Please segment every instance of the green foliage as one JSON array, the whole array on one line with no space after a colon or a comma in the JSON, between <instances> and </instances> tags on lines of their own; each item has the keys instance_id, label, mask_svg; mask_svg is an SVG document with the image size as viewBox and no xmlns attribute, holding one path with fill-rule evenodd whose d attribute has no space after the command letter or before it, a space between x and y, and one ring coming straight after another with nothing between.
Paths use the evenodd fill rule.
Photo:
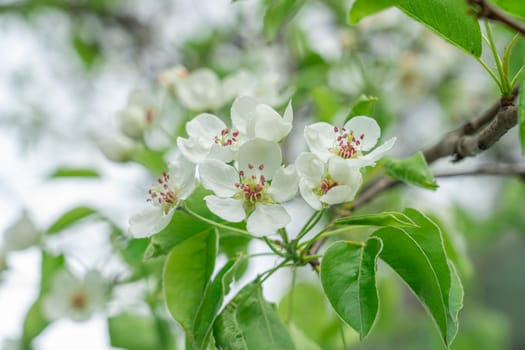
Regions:
<instances>
[{"instance_id":1,"label":"green foliage","mask_svg":"<svg viewBox=\"0 0 525 350\"><path fill-rule=\"evenodd\" d=\"M438 186L434 179L432 174L429 169L425 159L421 152L418 152L410 157L405 159L399 160L388 159L384 161L383 165L387 174L391 177L426 189L435 190L439 187Z\"/></svg>"},{"instance_id":2,"label":"green foliage","mask_svg":"<svg viewBox=\"0 0 525 350\"><path fill-rule=\"evenodd\" d=\"M522 154L525 154L525 97L523 93L518 94L518 115L519 137L522 150ZM522 75L520 82L520 91L525 91L525 75Z\"/></svg>"},{"instance_id":3,"label":"green foliage","mask_svg":"<svg viewBox=\"0 0 525 350\"><path fill-rule=\"evenodd\" d=\"M203 299L211 282L210 279L214 269L217 250L218 240L216 232L212 230L203 232L188 239L176 246L167 257L163 273L163 288L166 304L171 315L184 329L192 342L196 341L192 337L196 316Z\"/></svg>"},{"instance_id":4,"label":"green foliage","mask_svg":"<svg viewBox=\"0 0 525 350\"><path fill-rule=\"evenodd\" d=\"M408 216L402 213L398 212L382 212L384 213L379 213L359 215L353 215L346 217L341 218L336 220L333 224L340 225L370 226L378 226L401 227L412 227L417 226Z\"/></svg>"},{"instance_id":5,"label":"green foliage","mask_svg":"<svg viewBox=\"0 0 525 350\"><path fill-rule=\"evenodd\" d=\"M76 224L80 221L87 218L98 214L96 210L89 207L84 206L80 206L69 210L56 220L47 230L47 234L56 234Z\"/></svg>"},{"instance_id":6,"label":"green foliage","mask_svg":"<svg viewBox=\"0 0 525 350\"><path fill-rule=\"evenodd\" d=\"M97 170L88 168L71 168L65 167L63 168L59 168L49 175L49 178L98 178L101 176Z\"/></svg>"},{"instance_id":7,"label":"green foliage","mask_svg":"<svg viewBox=\"0 0 525 350\"><path fill-rule=\"evenodd\" d=\"M478 22L475 17L469 14L469 8L465 1L449 0L382 0L378 2L374 2L365 0L357 0L350 12L350 20L354 22L359 20L366 16L374 13L390 6L396 6L415 20L425 25L430 29L454 45L477 57L481 56L482 48L481 34Z\"/></svg>"},{"instance_id":8,"label":"green foliage","mask_svg":"<svg viewBox=\"0 0 525 350\"><path fill-rule=\"evenodd\" d=\"M91 69L100 57L100 49L98 41L88 40L79 35L74 35L71 40L71 44L78 56L81 60L84 65L87 69Z\"/></svg>"},{"instance_id":9,"label":"green foliage","mask_svg":"<svg viewBox=\"0 0 525 350\"><path fill-rule=\"evenodd\" d=\"M326 86L319 86L314 88L311 92L312 97L316 110L317 119L321 121L328 122L332 122L333 118L339 110L340 106L339 100L337 94Z\"/></svg>"},{"instance_id":10,"label":"green foliage","mask_svg":"<svg viewBox=\"0 0 525 350\"><path fill-rule=\"evenodd\" d=\"M525 2L512 0L492 0L492 2L500 7L506 11L514 15L522 18L525 19Z\"/></svg>"},{"instance_id":11,"label":"green foliage","mask_svg":"<svg viewBox=\"0 0 525 350\"><path fill-rule=\"evenodd\" d=\"M378 100L378 98L373 96L361 95L357 99L352 106L350 111L345 119L345 123L350 119L355 116L368 116L372 115L372 112L375 104Z\"/></svg>"},{"instance_id":12,"label":"green foliage","mask_svg":"<svg viewBox=\"0 0 525 350\"><path fill-rule=\"evenodd\" d=\"M328 248L322 260L320 277L325 292L332 305L341 318L358 332L362 339L369 333L376 318L379 306L378 294L375 281L376 263L377 258L382 248L382 241L376 238L371 238L364 244L340 241L335 243Z\"/></svg>"},{"instance_id":13,"label":"green foliage","mask_svg":"<svg viewBox=\"0 0 525 350\"><path fill-rule=\"evenodd\" d=\"M128 313L122 313L108 318L108 327L110 342L111 346L121 348L128 350L139 350L161 348L163 347L157 336L155 320L149 317Z\"/></svg>"},{"instance_id":14,"label":"green foliage","mask_svg":"<svg viewBox=\"0 0 525 350\"><path fill-rule=\"evenodd\" d=\"M256 281L244 287L219 315L214 327L214 335L216 344L220 349L229 350L264 350L268 349L295 350L296 348L286 327L280 319L277 313L275 306L264 300L260 286Z\"/></svg>"},{"instance_id":15,"label":"green foliage","mask_svg":"<svg viewBox=\"0 0 525 350\"><path fill-rule=\"evenodd\" d=\"M166 152L153 150L146 147L141 147L134 155L134 160L138 163L142 164L143 166L154 174L160 176L163 172L167 170L167 164L164 158L164 153Z\"/></svg>"},{"instance_id":16,"label":"green foliage","mask_svg":"<svg viewBox=\"0 0 525 350\"><path fill-rule=\"evenodd\" d=\"M287 21L291 20L304 4L306 0L266 0L267 9L264 16L263 23L263 32L266 39L271 40L276 36L280 29Z\"/></svg>"}]
</instances>

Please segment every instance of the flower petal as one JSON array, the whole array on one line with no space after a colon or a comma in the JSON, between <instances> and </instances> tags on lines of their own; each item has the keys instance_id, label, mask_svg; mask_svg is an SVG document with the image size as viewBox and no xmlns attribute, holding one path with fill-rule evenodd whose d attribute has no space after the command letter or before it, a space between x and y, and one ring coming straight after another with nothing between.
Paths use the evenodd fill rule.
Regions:
<instances>
[{"instance_id":1,"label":"flower petal","mask_svg":"<svg viewBox=\"0 0 525 350\"><path fill-rule=\"evenodd\" d=\"M211 159L203 162L199 165L199 174L201 182L204 187L213 191L217 195L221 197L232 197L237 191L235 183L239 182L239 176L235 168L218 160Z\"/></svg>"},{"instance_id":2,"label":"flower petal","mask_svg":"<svg viewBox=\"0 0 525 350\"><path fill-rule=\"evenodd\" d=\"M292 199L296 195L298 188L298 178L297 173L294 166L292 165L285 168L282 167L277 170L274 176L270 187L268 192L276 202L281 203Z\"/></svg>"},{"instance_id":3,"label":"flower petal","mask_svg":"<svg viewBox=\"0 0 525 350\"><path fill-rule=\"evenodd\" d=\"M342 203L352 201L359 188L358 186L353 187L344 185L340 185L334 187L330 189L327 193L320 197L321 202L326 203L330 205Z\"/></svg>"},{"instance_id":4,"label":"flower petal","mask_svg":"<svg viewBox=\"0 0 525 350\"><path fill-rule=\"evenodd\" d=\"M325 166L323 162L314 154L310 152L302 152L298 157L295 163L297 171L300 177L305 179L313 183L317 183L321 181L324 175L325 171Z\"/></svg>"},{"instance_id":5,"label":"flower petal","mask_svg":"<svg viewBox=\"0 0 525 350\"><path fill-rule=\"evenodd\" d=\"M318 156L321 160L326 162L330 157L334 156L330 151L331 148L334 147L335 138L334 127L328 123L322 122L318 122L305 127L304 132L305 140L311 152Z\"/></svg>"},{"instance_id":6,"label":"flower petal","mask_svg":"<svg viewBox=\"0 0 525 350\"><path fill-rule=\"evenodd\" d=\"M258 236L262 236L276 233L277 230L286 226L291 220L290 216L284 207L279 204L269 204L257 203L254 212L249 217L247 221L247 230L252 233Z\"/></svg>"},{"instance_id":7,"label":"flower petal","mask_svg":"<svg viewBox=\"0 0 525 350\"><path fill-rule=\"evenodd\" d=\"M355 167L351 166L353 162L336 157L329 159L328 165L329 173L331 177L341 185L348 185L359 188L362 182L362 176L359 167Z\"/></svg>"},{"instance_id":8,"label":"flower petal","mask_svg":"<svg viewBox=\"0 0 525 350\"><path fill-rule=\"evenodd\" d=\"M204 198L206 202L208 208L215 214L225 220L232 222L239 222L243 220L246 216L245 211L243 207L243 201L241 200L230 198L221 198L213 195L209 195Z\"/></svg>"},{"instance_id":9,"label":"flower petal","mask_svg":"<svg viewBox=\"0 0 525 350\"><path fill-rule=\"evenodd\" d=\"M292 101L290 100L287 106L283 115L283 120L287 123L292 124L293 120L293 112Z\"/></svg>"},{"instance_id":10,"label":"flower petal","mask_svg":"<svg viewBox=\"0 0 525 350\"><path fill-rule=\"evenodd\" d=\"M227 128L225 123L215 115L207 113L202 113L197 116L188 122L185 127L188 135L192 138L202 138L209 141L210 145L213 144L214 137L220 134L221 131Z\"/></svg>"},{"instance_id":11,"label":"flower petal","mask_svg":"<svg viewBox=\"0 0 525 350\"><path fill-rule=\"evenodd\" d=\"M150 236L163 230L170 222L174 212L173 208L166 215L161 208L156 206L149 206L141 212L132 216L129 220L129 233L135 238L142 238Z\"/></svg>"},{"instance_id":12,"label":"flower petal","mask_svg":"<svg viewBox=\"0 0 525 350\"><path fill-rule=\"evenodd\" d=\"M321 210L322 208L322 204L319 199L319 198L313 191L313 185L309 182L303 179L301 179L299 185L300 192L302 197L313 209L317 210Z\"/></svg>"},{"instance_id":13,"label":"flower petal","mask_svg":"<svg viewBox=\"0 0 525 350\"><path fill-rule=\"evenodd\" d=\"M244 171L246 175L255 174L262 174L269 180L271 180L274 174L281 166L282 158L281 149L277 143L260 139L253 139L244 143L239 149L238 155L239 169ZM259 167L262 163L264 169L260 170ZM254 166L251 170L249 165Z\"/></svg>"},{"instance_id":14,"label":"flower petal","mask_svg":"<svg viewBox=\"0 0 525 350\"><path fill-rule=\"evenodd\" d=\"M227 163L231 162L234 158L236 153L236 149L235 145L227 146L222 146L218 144L213 144L210 150L208 157L210 159L214 159Z\"/></svg>"},{"instance_id":15,"label":"flower petal","mask_svg":"<svg viewBox=\"0 0 525 350\"><path fill-rule=\"evenodd\" d=\"M344 127L349 131L353 131L357 140L361 135L365 135L361 141L361 150L368 151L376 145L381 133L380 127L374 119L369 117L363 116L357 116L352 118L346 123Z\"/></svg>"},{"instance_id":16,"label":"flower petal","mask_svg":"<svg viewBox=\"0 0 525 350\"><path fill-rule=\"evenodd\" d=\"M283 120L283 118L270 106L263 104L258 104L256 108L255 114L249 119L247 127L247 133L249 137L255 138L259 138L270 141L279 142L288 135L292 128L292 124Z\"/></svg>"},{"instance_id":17,"label":"flower petal","mask_svg":"<svg viewBox=\"0 0 525 350\"><path fill-rule=\"evenodd\" d=\"M209 109L217 109L222 103L222 99L221 84L216 74L211 69L199 69L194 71L186 78L178 81L176 91L180 101L187 108L197 111Z\"/></svg>"},{"instance_id":18,"label":"flower petal","mask_svg":"<svg viewBox=\"0 0 525 350\"><path fill-rule=\"evenodd\" d=\"M384 154L392 148L395 143L397 137L393 137L385 142L381 145L369 153L362 157L364 159L367 161L373 163L370 165L374 165L376 161L380 159Z\"/></svg>"},{"instance_id":19,"label":"flower petal","mask_svg":"<svg viewBox=\"0 0 525 350\"><path fill-rule=\"evenodd\" d=\"M211 144L207 144L199 139L193 138L185 139L187 138L177 137L177 144L178 148L185 158L192 162L196 164L200 163L206 159L208 154L210 150Z\"/></svg>"},{"instance_id":20,"label":"flower petal","mask_svg":"<svg viewBox=\"0 0 525 350\"><path fill-rule=\"evenodd\" d=\"M231 109L231 113L232 127L237 130L242 134L246 134L247 130L248 121L252 118L256 107L258 103L256 99L252 97L248 96L240 96L234 100Z\"/></svg>"}]
</instances>

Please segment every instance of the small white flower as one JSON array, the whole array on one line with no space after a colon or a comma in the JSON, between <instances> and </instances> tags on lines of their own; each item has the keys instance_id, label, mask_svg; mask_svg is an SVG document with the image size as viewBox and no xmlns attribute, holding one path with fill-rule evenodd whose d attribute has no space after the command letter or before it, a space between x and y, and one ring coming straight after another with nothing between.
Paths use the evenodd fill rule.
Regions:
<instances>
[{"instance_id":1,"label":"small white flower","mask_svg":"<svg viewBox=\"0 0 525 350\"><path fill-rule=\"evenodd\" d=\"M240 136L238 131L227 128L226 124L220 119L212 114L205 113L197 116L186 124L186 131L189 138L177 137L177 143L178 147L182 154L189 160L195 163L199 163L207 159L216 159L225 162L229 162L233 160L239 145Z\"/></svg>"},{"instance_id":2,"label":"small white flower","mask_svg":"<svg viewBox=\"0 0 525 350\"><path fill-rule=\"evenodd\" d=\"M119 133L113 133L115 134L103 136L96 139L96 143L98 147L105 156L108 159L115 162L126 162L132 160L137 151L139 146L136 142L125 136Z\"/></svg>"},{"instance_id":3,"label":"small white flower","mask_svg":"<svg viewBox=\"0 0 525 350\"><path fill-rule=\"evenodd\" d=\"M297 191L298 179L294 166L281 167L282 157L280 148L276 143L260 139L254 139L246 142L240 147L238 164L237 168L216 160L206 160L199 167L199 172L203 186L213 191L216 194L205 197L208 208L215 214L222 218L231 222L239 222L246 219L248 231L258 236L272 234L289 223L291 219L285 208L280 204L293 198Z\"/></svg>"},{"instance_id":4,"label":"small white flower","mask_svg":"<svg viewBox=\"0 0 525 350\"><path fill-rule=\"evenodd\" d=\"M285 138L292 129L293 113L291 102L288 105L282 117L281 115L268 105L258 102L256 98L248 96L241 96L234 101L231 110L231 117L233 126L243 135L246 135L247 139L258 138L274 142L278 142Z\"/></svg>"},{"instance_id":5,"label":"small white flower","mask_svg":"<svg viewBox=\"0 0 525 350\"><path fill-rule=\"evenodd\" d=\"M295 165L300 178L299 189L303 198L313 209L320 210L325 206L348 202L353 200L362 182L362 177L358 168L349 167L346 161L336 157L330 158L327 164L323 162L313 153L305 152L300 155L297 159Z\"/></svg>"},{"instance_id":6,"label":"small white flower","mask_svg":"<svg viewBox=\"0 0 525 350\"><path fill-rule=\"evenodd\" d=\"M206 68L202 68L194 71L185 77L178 79L175 88L177 96L182 105L187 108L196 111L214 110L220 108L223 103L222 84L214 71Z\"/></svg>"},{"instance_id":7,"label":"small white flower","mask_svg":"<svg viewBox=\"0 0 525 350\"><path fill-rule=\"evenodd\" d=\"M279 77L275 74L264 74L261 76L257 76L253 73L245 70L241 70L225 78L223 82L223 91L225 103L239 96L249 96L253 97L260 102L275 106L282 104L285 100L279 92Z\"/></svg>"},{"instance_id":8,"label":"small white flower","mask_svg":"<svg viewBox=\"0 0 525 350\"><path fill-rule=\"evenodd\" d=\"M141 212L132 216L129 221L129 232L136 238L146 237L158 232L165 228L169 223L176 209L180 204L182 200L186 199L194 190L196 182L194 165L179 155L174 162L170 164L169 171L164 173L150 189L148 201L151 204Z\"/></svg>"},{"instance_id":9,"label":"small white flower","mask_svg":"<svg viewBox=\"0 0 525 350\"><path fill-rule=\"evenodd\" d=\"M380 146L370 151L377 143L380 136L380 127L374 119L363 116L357 116L349 120L341 129L324 122L315 123L306 127L304 131L305 140L311 152L315 154L324 162L333 157L337 157L345 160L349 166L357 168L368 166L373 166L378 159L385 153L393 147L396 139L395 137L388 140Z\"/></svg>"},{"instance_id":10,"label":"small white flower","mask_svg":"<svg viewBox=\"0 0 525 350\"><path fill-rule=\"evenodd\" d=\"M159 84L170 92L176 94L176 86L180 80L188 78L188 71L183 65L177 65L164 71L160 73L159 78Z\"/></svg>"},{"instance_id":11,"label":"small white flower","mask_svg":"<svg viewBox=\"0 0 525 350\"><path fill-rule=\"evenodd\" d=\"M39 244L41 237L40 231L36 228L27 211L24 210L19 219L5 231L3 239L2 250L5 254L12 251L19 251L33 246Z\"/></svg>"},{"instance_id":12,"label":"small white flower","mask_svg":"<svg viewBox=\"0 0 525 350\"><path fill-rule=\"evenodd\" d=\"M157 105L154 97L146 91L133 91L130 96L126 107L118 113L118 118L121 131L127 136L133 139L141 139L144 135L145 132L151 129L158 114Z\"/></svg>"},{"instance_id":13,"label":"small white flower","mask_svg":"<svg viewBox=\"0 0 525 350\"><path fill-rule=\"evenodd\" d=\"M105 280L99 272L94 270L87 272L82 281L65 270L63 270L56 273L53 279L50 293L43 297L42 310L44 314L50 321L65 317L69 318L75 321L83 321L89 319L95 311L103 307L107 297L108 291L108 287Z\"/></svg>"}]
</instances>

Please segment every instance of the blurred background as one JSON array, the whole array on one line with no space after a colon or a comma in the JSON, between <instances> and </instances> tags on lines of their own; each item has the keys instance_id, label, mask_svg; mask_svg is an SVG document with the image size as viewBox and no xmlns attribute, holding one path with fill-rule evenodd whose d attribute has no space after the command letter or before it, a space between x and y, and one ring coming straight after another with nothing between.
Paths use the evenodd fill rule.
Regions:
<instances>
[{"instance_id":1,"label":"blurred background","mask_svg":"<svg viewBox=\"0 0 525 350\"><path fill-rule=\"evenodd\" d=\"M184 122L199 112L172 98L159 81L160 73L181 64L190 72L209 67L221 81L242 70L261 78L272 77L271 87L280 98L273 105L282 112L289 98L293 100L295 129L285 149L290 163L305 146L301 126L316 119L338 124L361 95L378 97L373 114L386 135L399 138L391 156L404 157L433 144L447 131L478 115L498 98L497 88L475 60L392 8L350 27L345 20L351 2L341 0L307 1L291 21L269 33L263 26L264 9L272 1L138 0L0 0L0 235L3 247L0 256L0 348L27 349L31 341L34 349L147 349L161 341L150 334L149 316L157 311L170 329L170 349L182 344L182 334L166 316L156 292L161 263L148 263L146 269L159 273L145 278L131 278L143 261L137 255L125 255L135 248L142 256L144 245L130 246L126 220L144 205L148 187L172 155L175 137L183 132ZM457 176L437 179L440 187L434 192L403 186L383 194L360 210L366 212L418 207L437 221L447 238L447 248L458 269L465 288L464 308L459 317L461 329L451 349L525 349L525 302L525 187L522 179L490 176ZM357 334L345 328L348 349L444 349L430 317L391 270L380 265L380 317L369 337L360 343ZM66 318L39 324L27 313L44 292L45 272L53 256L63 256L62 264L79 276L94 268L115 285L104 307L80 323ZM309 335L320 349L342 349L339 319L330 311L312 272L306 267L298 273L294 294L293 319L299 331ZM159 126L139 141L124 138L119 113L127 106L129 94L137 90L149 92L158 103ZM516 130L512 130L495 146L478 157L453 164L445 158L431 167L437 173L474 169L479 165L496 162L523 163ZM289 275L283 273L270 280L264 292L285 316L289 309ZM511 71L518 71L525 54L525 40L518 40L510 64ZM125 334L141 328L143 341L127 346L118 334ZM509 43L513 34L495 26L496 41L503 47ZM212 109L227 119L231 100ZM307 207L297 201L290 210L299 214ZM246 274L256 276L259 266L251 265ZM246 250L257 251L260 247L244 243ZM143 318L125 317L131 313L139 313ZM366 232L355 232L361 239Z\"/></svg>"}]
</instances>

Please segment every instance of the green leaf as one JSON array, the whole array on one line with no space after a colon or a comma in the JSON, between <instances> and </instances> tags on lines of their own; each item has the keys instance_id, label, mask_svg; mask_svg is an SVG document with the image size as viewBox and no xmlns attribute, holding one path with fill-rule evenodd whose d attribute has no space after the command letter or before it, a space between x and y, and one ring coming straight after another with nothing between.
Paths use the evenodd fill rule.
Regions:
<instances>
[{"instance_id":1,"label":"green leaf","mask_svg":"<svg viewBox=\"0 0 525 350\"><path fill-rule=\"evenodd\" d=\"M281 27L288 21L292 19L305 3L305 0L266 0L267 7L268 6L263 19L263 34L267 40L272 40L276 35Z\"/></svg>"},{"instance_id":2,"label":"green leaf","mask_svg":"<svg viewBox=\"0 0 525 350\"><path fill-rule=\"evenodd\" d=\"M269 349L290 350L294 350L295 346L287 329L279 317L276 311L275 306L265 301L262 295L262 291L259 284L255 282L248 285L241 290L238 294L226 307L221 313L217 319L214 326L214 336L217 347L224 350L265 350Z\"/></svg>"},{"instance_id":3,"label":"green leaf","mask_svg":"<svg viewBox=\"0 0 525 350\"><path fill-rule=\"evenodd\" d=\"M383 241L383 249L380 255L381 259L391 266L394 271L404 280L422 304L426 307L436 324L444 341L447 342L447 310L445 306L443 295L440 284L432 265L422 249L418 244L404 229L389 227L377 231L371 236L379 238Z\"/></svg>"},{"instance_id":4,"label":"green leaf","mask_svg":"<svg viewBox=\"0 0 525 350\"><path fill-rule=\"evenodd\" d=\"M518 93L518 114L519 136L522 150L522 154L525 155L525 93ZM520 87L520 92L525 90L525 74L521 76Z\"/></svg>"},{"instance_id":5,"label":"green leaf","mask_svg":"<svg viewBox=\"0 0 525 350\"><path fill-rule=\"evenodd\" d=\"M99 172L95 169L83 168L59 168L49 175L49 178L76 177L89 178L99 178L100 176Z\"/></svg>"},{"instance_id":6,"label":"green leaf","mask_svg":"<svg viewBox=\"0 0 525 350\"><path fill-rule=\"evenodd\" d=\"M378 99L377 97L369 96L365 95L361 95L357 99L352 106L350 111L345 119L345 123L350 119L355 116L368 116L372 114L373 108Z\"/></svg>"},{"instance_id":7,"label":"green leaf","mask_svg":"<svg viewBox=\"0 0 525 350\"><path fill-rule=\"evenodd\" d=\"M39 298L32 304L27 313L24 320L23 324L22 343L24 344L24 348L30 348L30 345L33 339L39 335L49 324L50 322L46 319L42 313L42 300L43 299Z\"/></svg>"},{"instance_id":8,"label":"green leaf","mask_svg":"<svg viewBox=\"0 0 525 350\"><path fill-rule=\"evenodd\" d=\"M71 43L74 49L84 64L85 68L91 69L96 62L96 61L100 56L100 48L99 44L95 41L89 40L84 39L81 35L74 35L72 39Z\"/></svg>"},{"instance_id":9,"label":"green leaf","mask_svg":"<svg viewBox=\"0 0 525 350\"><path fill-rule=\"evenodd\" d=\"M394 0L376 0L372 1L368 0L356 0L353 5L349 13L349 23L356 23L362 19L370 15L374 14L383 10L393 5Z\"/></svg>"},{"instance_id":10,"label":"green leaf","mask_svg":"<svg viewBox=\"0 0 525 350\"><path fill-rule=\"evenodd\" d=\"M338 96L334 91L326 86L322 85L323 86L318 86L311 90L311 94L314 105L316 109L316 119L320 121L331 122L338 111L340 106Z\"/></svg>"},{"instance_id":11,"label":"green leaf","mask_svg":"<svg viewBox=\"0 0 525 350\"><path fill-rule=\"evenodd\" d=\"M217 252L218 240L217 234L214 230L210 230L191 237L175 247L167 257L163 273L163 287L164 295L168 309L171 315L185 330L187 335L192 334L195 316L210 283L210 279L213 271Z\"/></svg>"},{"instance_id":12,"label":"green leaf","mask_svg":"<svg viewBox=\"0 0 525 350\"><path fill-rule=\"evenodd\" d=\"M492 0L493 3L497 5L504 10L511 14L525 19L525 2L521 1L511 0Z\"/></svg>"},{"instance_id":13,"label":"green leaf","mask_svg":"<svg viewBox=\"0 0 525 350\"><path fill-rule=\"evenodd\" d=\"M134 161L141 164L151 172L156 175L160 176L163 172L167 170L167 164L163 157L165 152L161 151L152 150L145 147L141 147L134 155Z\"/></svg>"},{"instance_id":14,"label":"green leaf","mask_svg":"<svg viewBox=\"0 0 525 350\"><path fill-rule=\"evenodd\" d=\"M376 318L379 307L379 302L375 279L376 265L377 258L382 248L381 240L376 238L370 238L365 245L354 242L339 241L331 245L326 252L321 263L321 280L324 291L333 307L340 317L348 324L357 331L362 339L368 334Z\"/></svg>"},{"instance_id":15,"label":"green leaf","mask_svg":"<svg viewBox=\"0 0 525 350\"><path fill-rule=\"evenodd\" d=\"M160 344L157 335L155 322L153 318L129 313L122 313L108 318L108 328L111 346L131 350L156 349L162 348L162 344Z\"/></svg>"},{"instance_id":16,"label":"green leaf","mask_svg":"<svg viewBox=\"0 0 525 350\"><path fill-rule=\"evenodd\" d=\"M449 322L448 335L447 333L448 344L452 343L456 336L458 331L459 322L458 317L459 312L463 307L463 301L464 293L462 284L456 269L454 265L449 260L449 267L451 274L451 286L449 296L449 310L451 322Z\"/></svg>"},{"instance_id":17,"label":"green leaf","mask_svg":"<svg viewBox=\"0 0 525 350\"><path fill-rule=\"evenodd\" d=\"M221 306L225 296L230 290L230 285L235 278L236 270L240 264L244 259L240 259L236 261L231 260L221 269L207 290L201 304L195 317L194 326L194 336L196 348L204 350L207 349L208 343L213 330L213 324L218 315L218 312Z\"/></svg>"},{"instance_id":18,"label":"green leaf","mask_svg":"<svg viewBox=\"0 0 525 350\"><path fill-rule=\"evenodd\" d=\"M59 255L55 256L45 252L46 251L42 251L41 276L40 287L40 291L39 296L43 295L50 291L53 279L56 273L64 267L65 263L65 259L63 255Z\"/></svg>"},{"instance_id":19,"label":"green leaf","mask_svg":"<svg viewBox=\"0 0 525 350\"><path fill-rule=\"evenodd\" d=\"M54 222L47 230L47 234L56 234L76 224L81 220L91 216L97 214L97 211L91 208L84 206L80 206L70 210L65 213Z\"/></svg>"},{"instance_id":20,"label":"green leaf","mask_svg":"<svg viewBox=\"0 0 525 350\"><path fill-rule=\"evenodd\" d=\"M428 167L428 165L421 151L410 157L402 160L386 159L383 164L386 173L391 177L426 189L434 190L438 188L438 186L433 176Z\"/></svg>"},{"instance_id":21,"label":"green leaf","mask_svg":"<svg viewBox=\"0 0 525 350\"><path fill-rule=\"evenodd\" d=\"M381 226L404 227L412 227L417 226L408 216L403 213L397 212L384 212L380 213L369 214L359 215L354 215L342 218L335 220L334 224L339 225L373 226Z\"/></svg>"},{"instance_id":22,"label":"green leaf","mask_svg":"<svg viewBox=\"0 0 525 350\"><path fill-rule=\"evenodd\" d=\"M396 6L415 20L425 25L431 30L445 39L454 45L477 57L481 56L482 48L481 32L477 19L469 13L470 9L466 1L456 0L385 0L377 1L357 0L349 15L350 20L354 22L379 11L389 6Z\"/></svg>"}]
</instances>

